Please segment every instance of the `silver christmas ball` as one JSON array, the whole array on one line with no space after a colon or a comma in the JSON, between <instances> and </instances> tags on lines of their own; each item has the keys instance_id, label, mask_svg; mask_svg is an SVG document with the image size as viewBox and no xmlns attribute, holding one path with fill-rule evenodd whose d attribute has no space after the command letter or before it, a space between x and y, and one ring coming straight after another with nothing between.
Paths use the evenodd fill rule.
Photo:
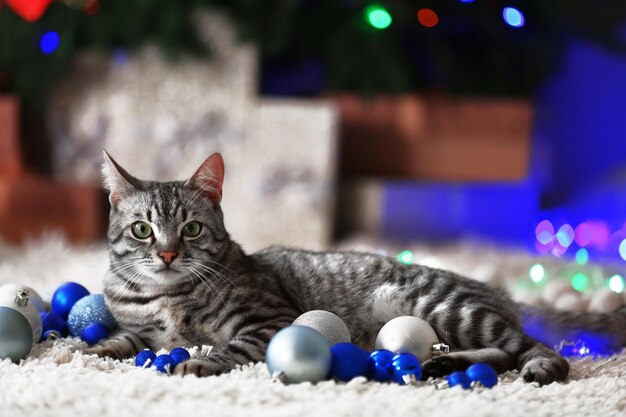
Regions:
<instances>
[{"instance_id":1,"label":"silver christmas ball","mask_svg":"<svg viewBox=\"0 0 626 417\"><path fill-rule=\"evenodd\" d=\"M16 363L25 358L31 351L33 344L33 335L31 327L27 319L19 312L9 307L0 306L0 360L9 358Z\"/></svg>"},{"instance_id":2,"label":"silver christmas ball","mask_svg":"<svg viewBox=\"0 0 626 417\"><path fill-rule=\"evenodd\" d=\"M271 340L266 351L266 362L270 375L275 376L280 375L279 379L286 383L298 383L307 381L314 383L326 379L329 374L331 363L330 345L327 339L318 332L308 327L300 326L290 326L278 332Z\"/></svg>"},{"instance_id":3,"label":"silver christmas ball","mask_svg":"<svg viewBox=\"0 0 626 417\"><path fill-rule=\"evenodd\" d=\"M312 310L300 315L293 323L294 326L303 326L311 328L317 331L327 338L331 345L339 343L351 343L351 337L348 328L342 319L333 313L325 310Z\"/></svg>"},{"instance_id":4,"label":"silver christmas ball","mask_svg":"<svg viewBox=\"0 0 626 417\"><path fill-rule=\"evenodd\" d=\"M419 318L411 316L401 316L391 320L382 327L378 334L375 344L375 350L386 349L396 353L411 353L417 357L422 363L432 357L432 353L433 345L439 342L436 334L430 325L425 321Z\"/></svg>"},{"instance_id":5,"label":"silver christmas ball","mask_svg":"<svg viewBox=\"0 0 626 417\"><path fill-rule=\"evenodd\" d=\"M0 307L7 307L15 310L22 314L28 321L32 330L32 335L34 343L38 342L41 337L43 329L42 321L38 310L30 301L29 291L25 288L19 288L16 292L12 286L3 287L0 290Z\"/></svg>"}]
</instances>

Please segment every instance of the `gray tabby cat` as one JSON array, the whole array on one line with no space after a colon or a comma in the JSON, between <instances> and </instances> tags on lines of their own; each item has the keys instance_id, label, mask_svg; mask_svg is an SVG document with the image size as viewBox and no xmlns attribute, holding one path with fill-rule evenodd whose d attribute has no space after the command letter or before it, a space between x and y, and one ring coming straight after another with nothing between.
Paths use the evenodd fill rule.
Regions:
<instances>
[{"instance_id":1,"label":"gray tabby cat","mask_svg":"<svg viewBox=\"0 0 626 417\"><path fill-rule=\"evenodd\" d=\"M108 236L110 247L110 268L104 281L106 302L122 329L105 342L90 349L91 353L118 358L131 357L143 349L170 349L176 346L214 345L213 353L202 359L192 359L175 368L175 374L205 376L227 372L237 365L264 360L265 347L276 332L289 325L303 312L316 309L328 310L340 316L347 325L355 343L371 351L379 328L394 316L415 315L431 323L441 341L450 345L452 352L423 364L426 376L441 376L479 361L490 363L499 373L517 367L525 380L545 384L566 379L569 369L568 362L552 350L523 333L517 306L504 292L449 272L418 265L404 265L391 258L365 253L343 252L317 252L280 248L270 248L251 255L246 254L225 229L220 205L224 172L221 154L211 154L187 182L164 182L142 181L130 175L105 153L103 169L105 185L110 194L111 209ZM596 314L565 321L594 330L610 330L626 344L625 315L617 312L614 316Z\"/></svg>"}]
</instances>

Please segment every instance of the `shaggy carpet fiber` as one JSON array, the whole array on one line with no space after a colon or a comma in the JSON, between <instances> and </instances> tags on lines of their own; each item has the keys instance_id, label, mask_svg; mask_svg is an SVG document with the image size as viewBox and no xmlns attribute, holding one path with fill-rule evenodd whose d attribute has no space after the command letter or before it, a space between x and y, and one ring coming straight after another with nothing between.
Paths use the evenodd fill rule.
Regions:
<instances>
[{"instance_id":1,"label":"shaggy carpet fiber","mask_svg":"<svg viewBox=\"0 0 626 417\"><path fill-rule=\"evenodd\" d=\"M81 354L85 344L79 340L71 338L37 345L26 360L17 365L7 360L0 362L0 416L39 415L90 416L173 416L354 416L507 416L626 416L626 353L607 359L593 360L588 358L571 362L572 370L568 381L543 387L524 383L516 372L509 372L501 376L499 384L492 389L464 391L459 388L438 390L431 386L414 387L375 383L358 378L348 383L323 382L316 385L304 384L286 386L271 382L264 364L247 365L221 376L201 379L194 377L170 377L134 367L131 360L119 361ZM106 251L101 247L70 247L60 239L50 237L31 243L22 249L0 244L0 283L16 282L31 286L45 297L64 281L80 281L95 293L101 291L101 280L107 265ZM507 270L525 270L533 260L523 253L506 253L473 245L437 248L415 247L414 254L432 262L493 281L506 264ZM208 354L210 347L197 347L191 350L194 356ZM345 246L355 247L353 241Z\"/></svg>"}]
</instances>

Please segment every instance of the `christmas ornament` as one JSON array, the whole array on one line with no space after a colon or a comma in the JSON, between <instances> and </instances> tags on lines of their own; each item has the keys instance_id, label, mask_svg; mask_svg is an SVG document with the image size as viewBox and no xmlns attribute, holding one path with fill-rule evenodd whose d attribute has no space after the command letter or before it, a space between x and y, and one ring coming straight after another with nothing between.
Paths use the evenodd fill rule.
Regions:
<instances>
[{"instance_id":1,"label":"christmas ornament","mask_svg":"<svg viewBox=\"0 0 626 417\"><path fill-rule=\"evenodd\" d=\"M57 340L63 337L61 333L59 331L55 330L48 330L43 333L40 342L52 340Z\"/></svg>"},{"instance_id":2,"label":"christmas ornament","mask_svg":"<svg viewBox=\"0 0 626 417\"><path fill-rule=\"evenodd\" d=\"M151 367L153 363L156 358L156 354L152 351L148 349L146 349L138 353L135 359L135 366L145 368Z\"/></svg>"},{"instance_id":3,"label":"christmas ornament","mask_svg":"<svg viewBox=\"0 0 626 417\"><path fill-rule=\"evenodd\" d=\"M153 366L160 372L170 375L176 365L174 359L168 354L162 354L155 358L153 362Z\"/></svg>"},{"instance_id":4,"label":"christmas ornament","mask_svg":"<svg viewBox=\"0 0 626 417\"><path fill-rule=\"evenodd\" d=\"M10 358L14 363L18 363L22 359L24 359L31 351L33 344L33 331L27 319L19 312L9 307L1 306L0 309L0 359Z\"/></svg>"},{"instance_id":5,"label":"christmas ornament","mask_svg":"<svg viewBox=\"0 0 626 417\"><path fill-rule=\"evenodd\" d=\"M438 343L437 335L427 322L419 318L411 316L401 316L391 320L382 327L378 334L375 344L377 350L384 349L389 350L395 353L413 353L422 363L432 357L432 353L433 345Z\"/></svg>"},{"instance_id":6,"label":"christmas ornament","mask_svg":"<svg viewBox=\"0 0 626 417\"><path fill-rule=\"evenodd\" d=\"M298 383L306 381L315 383L327 378L331 365L331 358L330 345L327 339L317 331L305 326L290 326L279 331L271 340L266 351L266 361L268 370L271 376L285 383Z\"/></svg>"},{"instance_id":7,"label":"christmas ornament","mask_svg":"<svg viewBox=\"0 0 626 417\"><path fill-rule=\"evenodd\" d=\"M0 306L9 307L19 312L27 319L32 330L33 341L36 342L40 340L42 333L42 322L38 310L29 301L28 291L24 289L20 289L15 292L4 292L0 293Z\"/></svg>"},{"instance_id":8,"label":"christmas ornament","mask_svg":"<svg viewBox=\"0 0 626 417\"><path fill-rule=\"evenodd\" d=\"M370 379L381 382L390 382L393 378L393 369L390 367L395 353L388 350L383 349L381 350L377 350L371 353L368 364L368 375Z\"/></svg>"},{"instance_id":9,"label":"christmas ornament","mask_svg":"<svg viewBox=\"0 0 626 417\"><path fill-rule=\"evenodd\" d=\"M471 381L465 372L457 371L452 373L446 377L447 384L449 387L460 386L464 389L469 389L471 385Z\"/></svg>"},{"instance_id":10,"label":"christmas ornament","mask_svg":"<svg viewBox=\"0 0 626 417\"><path fill-rule=\"evenodd\" d=\"M94 323L84 328L80 335L81 339L90 345L93 345L108 337L110 332L109 328L104 325L100 323Z\"/></svg>"},{"instance_id":11,"label":"christmas ornament","mask_svg":"<svg viewBox=\"0 0 626 417\"><path fill-rule=\"evenodd\" d=\"M169 354L175 362L175 366L190 359L190 355L188 351L184 348L180 347L173 349Z\"/></svg>"},{"instance_id":12,"label":"christmas ornament","mask_svg":"<svg viewBox=\"0 0 626 417\"><path fill-rule=\"evenodd\" d=\"M292 325L297 326L303 326L311 328L317 331L327 338L331 345L338 343L351 343L351 337L348 328L341 318L331 312L323 310L312 310L301 315L294 321Z\"/></svg>"},{"instance_id":13,"label":"christmas ornament","mask_svg":"<svg viewBox=\"0 0 626 417\"><path fill-rule=\"evenodd\" d=\"M67 320L71 309L77 301L86 296L89 295L89 291L79 283L69 282L60 286L54 293L52 297L51 304L52 311L59 315L62 319Z\"/></svg>"},{"instance_id":14,"label":"christmas ornament","mask_svg":"<svg viewBox=\"0 0 626 417\"><path fill-rule=\"evenodd\" d=\"M331 346L331 359L330 377L335 378L341 381L348 382L354 378L360 376L367 376L368 372L368 364L370 357L369 352L351 343L339 343Z\"/></svg>"},{"instance_id":15,"label":"christmas ornament","mask_svg":"<svg viewBox=\"0 0 626 417\"><path fill-rule=\"evenodd\" d=\"M401 353L396 355L392 358L391 367L393 374L393 380L401 385L409 384L417 381L421 379L422 371L419 359L411 353Z\"/></svg>"},{"instance_id":16,"label":"christmas ornament","mask_svg":"<svg viewBox=\"0 0 626 417\"><path fill-rule=\"evenodd\" d=\"M27 290L29 298L29 302L34 305L37 310L41 312L47 311L46 305L42 298L35 290L28 286L21 285L16 283L8 283L0 286L0 294L7 292L15 294L20 290Z\"/></svg>"},{"instance_id":17,"label":"christmas ornament","mask_svg":"<svg viewBox=\"0 0 626 417\"><path fill-rule=\"evenodd\" d=\"M53 331L58 333L59 337L65 337L67 334L67 325L65 321L60 317L52 311L46 312L40 312L39 314L42 321L43 333L41 341L48 339L49 332Z\"/></svg>"},{"instance_id":18,"label":"christmas ornament","mask_svg":"<svg viewBox=\"0 0 626 417\"><path fill-rule=\"evenodd\" d=\"M496 385L498 381L497 373L490 365L483 363L477 363L468 367L465 373L469 380L471 381L471 385L473 386L478 383L487 388L490 388Z\"/></svg>"},{"instance_id":19,"label":"christmas ornament","mask_svg":"<svg viewBox=\"0 0 626 417\"><path fill-rule=\"evenodd\" d=\"M84 329L91 324L98 323L105 325L110 330L115 330L118 326L115 320L109 311L105 303L103 294L92 294L84 297L77 301L70 310L67 323L70 333L75 336L81 335Z\"/></svg>"},{"instance_id":20,"label":"christmas ornament","mask_svg":"<svg viewBox=\"0 0 626 417\"><path fill-rule=\"evenodd\" d=\"M29 22L33 22L38 20L43 14L52 0L5 0L6 4L18 15L23 19Z\"/></svg>"}]
</instances>

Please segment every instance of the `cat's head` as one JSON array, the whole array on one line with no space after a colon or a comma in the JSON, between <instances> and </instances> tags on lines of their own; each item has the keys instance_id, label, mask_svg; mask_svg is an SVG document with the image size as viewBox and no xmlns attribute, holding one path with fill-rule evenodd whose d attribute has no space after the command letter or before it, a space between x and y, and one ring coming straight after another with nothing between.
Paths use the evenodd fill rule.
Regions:
<instances>
[{"instance_id":1,"label":"cat's head","mask_svg":"<svg viewBox=\"0 0 626 417\"><path fill-rule=\"evenodd\" d=\"M111 205L108 234L111 271L132 280L153 280L160 284L168 284L196 277L211 276L209 270L214 268L213 263L222 256L229 242L229 237L224 227L220 205L224 172L223 157L218 153L211 154L187 181L160 182L139 180L131 175L104 151L104 161L102 169L105 189L109 192L109 200Z\"/></svg>"}]
</instances>

